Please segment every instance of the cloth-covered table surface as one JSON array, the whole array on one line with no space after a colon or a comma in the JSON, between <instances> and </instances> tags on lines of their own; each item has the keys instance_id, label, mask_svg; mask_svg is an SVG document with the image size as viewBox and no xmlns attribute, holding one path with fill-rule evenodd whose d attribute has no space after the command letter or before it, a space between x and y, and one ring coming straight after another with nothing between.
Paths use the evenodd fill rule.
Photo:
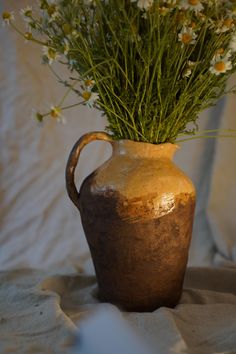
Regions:
<instances>
[{"instance_id":1,"label":"cloth-covered table surface","mask_svg":"<svg viewBox=\"0 0 236 354\"><path fill-rule=\"evenodd\" d=\"M98 302L96 278L82 273L64 274L54 270L46 271L26 269L4 271L0 273L0 353L81 353L100 354L100 343L104 353L118 353L115 347L105 348L113 344L109 340L110 324L105 321L102 326L101 343L97 342L95 351L83 351L87 344L85 340L81 342L80 333L83 333L83 325L89 318L93 318L98 310L103 311L114 306ZM173 309L163 307L151 312L142 313L132 312L124 312L120 309L114 307L117 313L122 317L123 325L135 333L136 338L147 345L148 353L167 354L171 353L208 354L236 354L236 268L191 268L187 269L182 296L178 305ZM117 343L122 343L124 335L118 327L113 334ZM92 345L100 326L98 321L98 328L94 327L88 345ZM124 347L123 353L134 353L128 349L128 341L126 348L123 342ZM112 323L115 327L116 317L114 317Z\"/></svg>"}]
</instances>

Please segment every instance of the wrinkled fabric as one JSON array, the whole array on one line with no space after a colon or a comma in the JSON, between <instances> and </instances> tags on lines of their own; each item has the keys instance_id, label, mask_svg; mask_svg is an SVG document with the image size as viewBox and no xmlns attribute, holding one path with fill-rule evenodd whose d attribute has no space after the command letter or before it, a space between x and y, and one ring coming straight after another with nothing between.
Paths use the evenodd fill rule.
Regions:
<instances>
[{"instance_id":1,"label":"wrinkled fabric","mask_svg":"<svg viewBox=\"0 0 236 354\"><path fill-rule=\"evenodd\" d=\"M14 340L22 352L36 341L38 346L45 345L44 349L60 354L61 337L68 344L87 311L101 305L96 301L96 284L92 262L82 227L79 213L67 196L64 176L67 159L73 145L81 135L90 131L104 130L107 122L98 111L81 106L65 112L67 123L64 127L49 118L41 128L31 118L31 110L47 111L51 105L59 102L65 91L46 66L41 65L41 48L31 43L27 43L8 27L0 27L0 201L1 205L0 224L0 269L7 272L1 274L0 297L1 318L8 318L8 322L0 321L1 352ZM236 353L235 336L235 277L236 255L236 190L235 186L236 164L235 156L236 138L219 138L215 139L198 139L179 144L181 148L176 155L175 162L192 179L197 191L197 200L193 233L188 265L197 267L191 269L180 304L173 310L163 308L148 314L124 314L125 319L156 347L160 353ZM212 129L236 129L236 99L233 94L220 100L216 106L202 113L199 119L199 130ZM86 147L82 153L76 172L76 182L78 189L84 178L110 156L111 148L106 142L93 142ZM0 0L0 11L11 10L17 11L29 4L34 4L33 0ZM34 307L36 303L49 314L45 319ZM66 68L55 66L56 71L64 78L67 74ZM77 97L71 95L66 104L77 103ZM40 273L20 270L28 268L41 269ZM228 84L229 88L236 83L235 74ZM57 279L54 275L64 273L68 275ZM39 290L43 283L48 290ZM9 269L19 269L16 273Z\"/></svg>"},{"instance_id":2,"label":"wrinkled fabric","mask_svg":"<svg viewBox=\"0 0 236 354\"><path fill-rule=\"evenodd\" d=\"M140 313L121 312L124 323L119 316L113 316L111 324L106 317L107 309L112 306L98 301L97 295L97 285L95 277L78 273L70 274L61 274L53 270L49 271L23 270L0 272L0 312L1 318L0 341L0 352L27 353L88 353L82 350L87 347L94 348L93 340L99 350L90 352L88 354L100 354L99 348L102 347L104 351L110 345L110 337L113 336L113 340L118 342L124 340L125 334L119 326L127 326L127 334L131 329L135 333L136 339L127 335L127 339L132 339L132 345L139 341L149 347L150 353L167 354L199 354L236 353L236 269L224 268L189 268L186 274L183 293L179 304L173 309L162 307L152 312ZM93 318L99 308L105 316L102 323L104 328L100 329L100 322L96 323L91 334L84 324L86 320ZM114 326L116 333L106 337L110 325ZM101 332L101 339L95 334ZM90 342L85 342L88 337ZM127 346L123 345L124 351Z\"/></svg>"}]
</instances>

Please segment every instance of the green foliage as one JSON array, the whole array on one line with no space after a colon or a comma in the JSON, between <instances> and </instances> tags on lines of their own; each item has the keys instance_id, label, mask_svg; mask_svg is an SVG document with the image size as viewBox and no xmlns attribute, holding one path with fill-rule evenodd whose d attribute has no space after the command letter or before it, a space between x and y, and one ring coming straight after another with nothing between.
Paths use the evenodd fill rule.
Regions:
<instances>
[{"instance_id":1,"label":"green foliage","mask_svg":"<svg viewBox=\"0 0 236 354\"><path fill-rule=\"evenodd\" d=\"M40 14L34 11L26 16L26 10L22 12L32 34L30 40L45 46L44 62L50 65L57 59L70 70L68 81L63 83L78 94L84 104L89 103L90 99L94 98L90 103L98 108L106 115L108 123L107 130L117 139L128 139L153 143L174 142L179 135L196 133L197 127L197 119L201 111L215 104L218 99L227 93L225 89L227 80L236 69L236 39L235 34L236 14L234 1L208 1L140 0L136 1L122 0L64 0L58 1L40 0ZM85 86L88 79L94 83ZM98 93L96 100L92 93ZM89 96L83 92L90 92ZM76 87L77 82L80 88Z\"/></svg>"}]
</instances>

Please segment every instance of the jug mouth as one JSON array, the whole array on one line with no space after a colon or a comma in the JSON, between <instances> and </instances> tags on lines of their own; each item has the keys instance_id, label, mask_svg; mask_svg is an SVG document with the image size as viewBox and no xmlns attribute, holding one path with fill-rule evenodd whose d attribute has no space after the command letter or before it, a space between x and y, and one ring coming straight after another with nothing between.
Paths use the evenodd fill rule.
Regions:
<instances>
[{"instance_id":1,"label":"jug mouth","mask_svg":"<svg viewBox=\"0 0 236 354\"><path fill-rule=\"evenodd\" d=\"M126 139L122 139L120 140L115 140L111 142L113 149L113 154L118 155L132 155L133 157L154 158L167 158L172 159L176 151L180 148L179 145L170 143L155 144L143 142L138 142Z\"/></svg>"}]
</instances>

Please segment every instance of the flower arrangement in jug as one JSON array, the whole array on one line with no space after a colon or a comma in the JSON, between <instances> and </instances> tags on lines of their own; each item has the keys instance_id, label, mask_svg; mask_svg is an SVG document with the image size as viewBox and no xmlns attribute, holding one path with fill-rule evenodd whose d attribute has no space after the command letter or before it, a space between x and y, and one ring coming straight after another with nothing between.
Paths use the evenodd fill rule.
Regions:
<instances>
[{"instance_id":1,"label":"flower arrangement in jug","mask_svg":"<svg viewBox=\"0 0 236 354\"><path fill-rule=\"evenodd\" d=\"M157 144L167 142L173 142L188 134L198 134L197 119L201 111L215 104L218 99L228 93L234 92L235 88L226 89L226 82L236 69L236 1L227 0L40 0L35 7L28 6L20 11L26 25L20 29L14 24L14 13L5 11L2 15L4 22L9 24L27 40L42 46L42 55L43 63L48 65L59 81L65 85L67 91L59 104L50 107L49 111L44 113L36 112L36 118L42 122L47 116L60 121L65 109L81 104L98 108L107 118L107 131L111 133L114 139L129 139ZM53 67L55 61L68 67L68 79L63 81ZM78 102L71 106L66 106L65 99L72 90L78 97Z\"/></svg>"}]
</instances>

